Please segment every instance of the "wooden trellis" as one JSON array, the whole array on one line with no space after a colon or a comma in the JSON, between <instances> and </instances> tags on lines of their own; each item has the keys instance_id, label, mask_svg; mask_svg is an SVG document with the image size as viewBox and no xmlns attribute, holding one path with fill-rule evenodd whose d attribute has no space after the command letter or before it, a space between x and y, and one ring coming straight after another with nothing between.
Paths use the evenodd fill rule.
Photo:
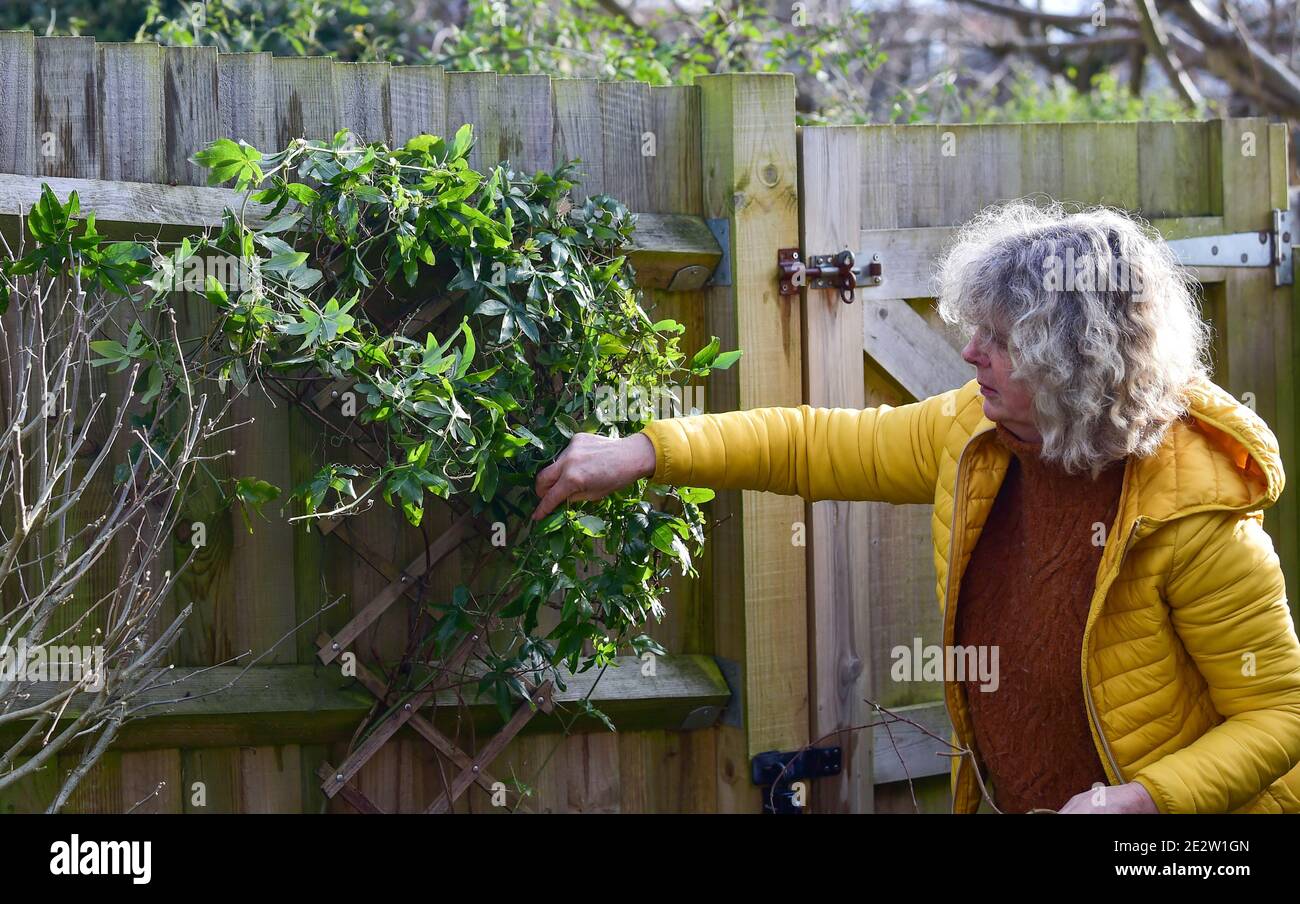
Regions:
<instances>
[{"instance_id":1,"label":"wooden trellis","mask_svg":"<svg viewBox=\"0 0 1300 904\"><path fill-rule=\"evenodd\" d=\"M428 813L443 813L471 784L478 783L491 794L495 780L487 773L487 766L539 710L550 714L553 708L553 686L549 680L536 686L524 681L528 696L504 727L473 757L463 751L418 712L449 684L444 680L434 682L391 709L366 738L336 769L325 762L319 771L322 792L331 798L338 794L363 813L384 812L348 782L408 721L418 734L461 769L447 790L429 805ZM424 554L400 571L387 587L366 605L335 635L323 634L317 638L318 658L327 665L337 659L347 645L405 593L409 591L434 564L471 536L472 517L467 514L457 519L452 528L433 541ZM487 635L490 612L480 630L464 638L441 665L443 677L460 668ZM359 663L354 664L357 679L384 707L390 704L388 687ZM355 542L341 521L320 524L322 532L332 532L351 547ZM374 553L354 546L354 550L369 562ZM381 560L386 573L397 569L393 563Z\"/></svg>"},{"instance_id":2,"label":"wooden trellis","mask_svg":"<svg viewBox=\"0 0 1300 904\"><path fill-rule=\"evenodd\" d=\"M488 610L477 630L463 638L440 665L435 679L405 699L392 699L399 694L358 662L351 663L356 678L387 712L337 767L325 760L317 770L323 794L330 798L339 796L362 813L381 814L385 811L349 782L408 722L437 754L450 760L460 770L442 792L427 806L426 814L444 813L472 785L477 783L491 795L495 781L486 768L537 712L553 712L553 682L522 682L528 694L505 725L474 754L468 754L418 712L435 700L438 691L447 689L475 650L485 642L495 614ZM336 661L353 642L372 626L400 599L423 589L427 576L441 560L489 527L481 518L467 511L459 516L404 568L381 555L347 526L347 516L317 520L316 525L321 535L333 535L390 582L358 609L344 626L332 634L323 632L316 638L318 660L326 666ZM342 426L329 420L332 403L353 385L348 379L319 378L305 383L298 393L285 392L285 397L355 444L366 442L353 431L355 421ZM457 292L424 305L407 319L402 331L409 338L419 338L463 293ZM312 383L324 383L323 388L314 388Z\"/></svg>"}]
</instances>

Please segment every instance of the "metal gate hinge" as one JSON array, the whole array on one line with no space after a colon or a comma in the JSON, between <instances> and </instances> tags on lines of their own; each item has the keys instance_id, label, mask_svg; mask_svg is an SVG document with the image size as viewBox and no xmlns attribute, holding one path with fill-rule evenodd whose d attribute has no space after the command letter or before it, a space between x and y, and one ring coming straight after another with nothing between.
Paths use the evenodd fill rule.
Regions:
<instances>
[{"instance_id":1,"label":"metal gate hinge","mask_svg":"<svg viewBox=\"0 0 1300 904\"><path fill-rule=\"evenodd\" d=\"M836 775L841 772L842 750L839 746L827 747L811 747L791 752L768 751L757 754L751 761L751 777L753 784L762 786L763 812L781 814L801 813L803 808L796 800L796 793L793 784L802 780Z\"/></svg>"},{"instance_id":2,"label":"metal gate hinge","mask_svg":"<svg viewBox=\"0 0 1300 904\"><path fill-rule=\"evenodd\" d=\"M1295 220L1290 210L1273 209L1271 230L1194 237L1166 241L1180 263L1186 266L1217 266L1233 268L1274 268L1274 286L1291 285L1293 281L1292 270L1292 242L1297 236Z\"/></svg>"},{"instance_id":3,"label":"metal gate hinge","mask_svg":"<svg viewBox=\"0 0 1300 904\"><path fill-rule=\"evenodd\" d=\"M811 289L837 288L842 301L851 304L854 300L854 290L859 284L878 286L883 282L883 265L879 254L873 254L869 263L858 265L853 251L846 249L831 255L812 255L805 263L798 248L784 248L778 250L778 268L780 272L780 295L796 295L800 288L806 286Z\"/></svg>"}]
</instances>

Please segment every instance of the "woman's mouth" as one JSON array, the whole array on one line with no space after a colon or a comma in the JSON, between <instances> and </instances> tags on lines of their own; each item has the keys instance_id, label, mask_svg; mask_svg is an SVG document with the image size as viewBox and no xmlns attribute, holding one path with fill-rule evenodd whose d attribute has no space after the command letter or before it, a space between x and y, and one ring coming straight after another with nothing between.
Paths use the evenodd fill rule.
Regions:
<instances>
[{"instance_id":1,"label":"woman's mouth","mask_svg":"<svg viewBox=\"0 0 1300 904\"><path fill-rule=\"evenodd\" d=\"M978 383L981 393L987 396L990 395L998 395L998 393L983 383Z\"/></svg>"}]
</instances>

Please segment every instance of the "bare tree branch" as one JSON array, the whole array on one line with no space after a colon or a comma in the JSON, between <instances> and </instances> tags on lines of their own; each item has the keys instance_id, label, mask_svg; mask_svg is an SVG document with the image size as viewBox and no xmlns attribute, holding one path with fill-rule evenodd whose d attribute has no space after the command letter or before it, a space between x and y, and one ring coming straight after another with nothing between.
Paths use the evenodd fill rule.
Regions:
<instances>
[{"instance_id":1,"label":"bare tree branch","mask_svg":"<svg viewBox=\"0 0 1300 904\"><path fill-rule=\"evenodd\" d=\"M1178 92L1186 104L1194 111L1198 111L1204 107L1204 98L1172 49L1159 13L1153 0L1133 0L1141 21L1141 30L1149 53L1154 56L1164 71L1170 83Z\"/></svg>"},{"instance_id":2,"label":"bare tree branch","mask_svg":"<svg viewBox=\"0 0 1300 904\"><path fill-rule=\"evenodd\" d=\"M1009 4L987 0L957 0L959 3L1019 21L1040 23L1072 31L1093 26L1092 17L1085 15L1067 15L1047 13L1013 4ZM1137 30L1141 26L1138 21L1128 16L1108 14L1105 21L1107 26L1118 26Z\"/></svg>"},{"instance_id":3,"label":"bare tree branch","mask_svg":"<svg viewBox=\"0 0 1300 904\"><path fill-rule=\"evenodd\" d=\"M177 639L191 608L187 607L168 624L161 623L164 605L190 560L171 568L171 540L182 511L182 502L198 465L213 456L202 453L206 442L221 429L230 401L209 417L207 396L196 390L171 308L162 305L143 318L134 298L118 298L42 268L32 275L2 274L10 303L0 316L0 664L0 723L17 724L23 736L0 747L0 790L55 764L60 754L76 749L80 762L61 781L50 810L59 810L110 744ZM110 401L103 374L104 348L128 343L127 329L151 349L162 377L147 406L138 399L139 360L120 374L118 396Z\"/></svg>"},{"instance_id":4,"label":"bare tree branch","mask_svg":"<svg viewBox=\"0 0 1300 904\"><path fill-rule=\"evenodd\" d=\"M1290 68L1287 62L1276 57L1249 33L1239 32L1220 19L1198 0L1170 0L1169 8L1181 17L1204 45L1207 62L1215 72L1241 91L1247 83L1252 86L1251 96L1271 99L1271 111L1293 116L1300 115L1300 78Z\"/></svg>"}]
</instances>

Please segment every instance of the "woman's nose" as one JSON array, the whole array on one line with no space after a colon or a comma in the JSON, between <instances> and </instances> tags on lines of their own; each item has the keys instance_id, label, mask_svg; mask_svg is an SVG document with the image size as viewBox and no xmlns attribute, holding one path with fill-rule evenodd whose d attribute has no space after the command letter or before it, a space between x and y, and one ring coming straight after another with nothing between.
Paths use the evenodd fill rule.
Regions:
<instances>
[{"instance_id":1,"label":"woman's nose","mask_svg":"<svg viewBox=\"0 0 1300 904\"><path fill-rule=\"evenodd\" d=\"M973 336L962 350L961 357L970 365L978 367L982 360L982 353Z\"/></svg>"}]
</instances>

